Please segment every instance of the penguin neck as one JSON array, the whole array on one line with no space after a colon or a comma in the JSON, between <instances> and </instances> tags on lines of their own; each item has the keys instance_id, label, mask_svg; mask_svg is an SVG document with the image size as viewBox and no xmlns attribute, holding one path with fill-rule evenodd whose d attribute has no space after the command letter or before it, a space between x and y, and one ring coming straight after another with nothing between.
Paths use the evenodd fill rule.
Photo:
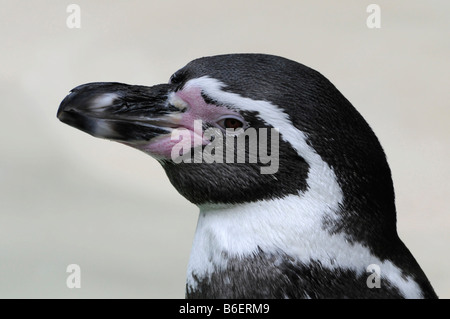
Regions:
<instances>
[{"instance_id":1,"label":"penguin neck","mask_svg":"<svg viewBox=\"0 0 450 319\"><path fill-rule=\"evenodd\" d=\"M193 273L201 277L216 271L226 269L227 258L242 258L253 255L261 251L271 254L286 254L301 260L309 260L317 249L322 250L330 244L326 242L333 236L324 229L324 222L336 218L331 208L326 206L321 202L314 203L298 196L291 195L284 198L232 205L218 204L200 205L200 212L196 232L194 238L188 273Z\"/></svg>"},{"instance_id":2,"label":"penguin neck","mask_svg":"<svg viewBox=\"0 0 450 319\"><path fill-rule=\"evenodd\" d=\"M300 196L290 195L284 198L234 205L210 204L200 206L200 212L187 272L186 293L188 298L241 298L245 297L284 298L282 291L291 288L299 293L296 297L309 297L308 292L298 287L298 283L287 281L279 284L280 276L288 269L287 275L292 271L305 280L311 280L311 272L317 276L321 271L324 276L334 276L345 273L358 278L365 276L367 267L374 264L389 270L384 274L388 281L401 288L400 293L406 297L411 290L414 297L419 290L416 283L410 278L405 278L400 269L390 260L383 260L374 255L366 245L348 240L344 233L330 233L327 225L337 218L338 207L324 205L320 200L314 201ZM265 290L264 294L259 294L258 289ZM284 286L273 290L274 285Z\"/></svg>"},{"instance_id":3,"label":"penguin neck","mask_svg":"<svg viewBox=\"0 0 450 319\"><path fill-rule=\"evenodd\" d=\"M324 207L322 202L311 202L294 195L290 195L280 199L267 200L235 205L201 205L196 234L202 238L208 238L208 246L234 256L241 256L250 255L260 249L273 252L277 250L289 251L290 247L308 246L320 233L324 232L324 222L337 218L332 209ZM302 253L298 250L296 254Z\"/></svg>"},{"instance_id":4,"label":"penguin neck","mask_svg":"<svg viewBox=\"0 0 450 319\"><path fill-rule=\"evenodd\" d=\"M319 184L310 183L308 190L297 195L289 195L282 198L252 202L241 204L205 204L199 206L200 212L187 272L187 293L197 290L200 283L208 282L212 275L222 272L226 272L237 261L244 261L261 253L272 258L292 258L301 262L306 263L312 260L319 260L324 258L323 254L327 254L323 247L331 247L333 243L333 236L324 229L325 223L338 218L339 205L342 200L342 194L337 184L327 182L329 188L327 193L317 188ZM250 267L258 267L252 262L248 262L253 265L245 268L254 271ZM346 241L341 238L341 243Z\"/></svg>"}]
</instances>

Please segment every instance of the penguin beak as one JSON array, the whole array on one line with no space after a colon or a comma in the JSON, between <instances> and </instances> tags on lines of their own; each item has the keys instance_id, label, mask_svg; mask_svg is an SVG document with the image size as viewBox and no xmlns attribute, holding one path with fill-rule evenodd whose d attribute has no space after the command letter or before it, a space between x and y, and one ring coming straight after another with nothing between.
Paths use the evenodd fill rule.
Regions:
<instances>
[{"instance_id":1,"label":"penguin beak","mask_svg":"<svg viewBox=\"0 0 450 319\"><path fill-rule=\"evenodd\" d=\"M181 111L167 102L168 96L172 89L171 84L163 84L150 87L130 85L120 83L101 82L84 84L73 89L60 104L57 115L61 121L96 137L108 139L128 144L145 143L156 137L168 134L177 127L181 118Z\"/></svg>"}]
</instances>

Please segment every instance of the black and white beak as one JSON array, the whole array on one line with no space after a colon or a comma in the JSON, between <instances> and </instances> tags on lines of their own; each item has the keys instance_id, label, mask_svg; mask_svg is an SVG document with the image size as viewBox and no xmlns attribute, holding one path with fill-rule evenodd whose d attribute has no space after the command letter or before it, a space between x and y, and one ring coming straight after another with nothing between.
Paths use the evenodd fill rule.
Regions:
<instances>
[{"instance_id":1,"label":"black and white beak","mask_svg":"<svg viewBox=\"0 0 450 319\"><path fill-rule=\"evenodd\" d=\"M173 146L183 144L185 149L208 144L210 140L204 138L202 129L206 126L213 126L224 130L229 127L236 128L243 126L245 121L239 113L226 107L209 104L202 98L202 89L198 87L188 87L181 89L175 84L160 84L151 87L108 82L100 82L81 85L73 89L60 104L57 115L61 121L96 137L113 140L141 150L158 159L172 159L180 154L172 154Z\"/></svg>"},{"instance_id":2,"label":"black and white beak","mask_svg":"<svg viewBox=\"0 0 450 319\"><path fill-rule=\"evenodd\" d=\"M96 137L108 139L126 143L144 142L171 132L171 128L177 127L180 110L172 106L166 101L171 88L169 84L156 85L151 87L105 82L82 84L73 89L60 104L57 115L61 121Z\"/></svg>"}]
</instances>

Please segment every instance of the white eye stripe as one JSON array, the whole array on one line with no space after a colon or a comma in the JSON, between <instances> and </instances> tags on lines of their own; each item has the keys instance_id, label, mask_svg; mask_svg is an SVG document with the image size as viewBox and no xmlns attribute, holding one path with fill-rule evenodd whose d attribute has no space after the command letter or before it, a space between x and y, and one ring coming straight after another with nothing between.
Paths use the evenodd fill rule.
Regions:
<instances>
[{"instance_id":1,"label":"white eye stripe","mask_svg":"<svg viewBox=\"0 0 450 319\"><path fill-rule=\"evenodd\" d=\"M238 110L245 111L255 112L257 117L280 132L283 139L291 144L298 154L307 160L316 161L319 156L306 142L306 137L303 132L294 127L287 114L280 108L269 102L261 100L255 100L230 92L223 91L222 88L226 86L225 84L216 79L205 76L203 77L190 80L185 84L185 88L198 87L202 89L210 98L218 101L223 104L234 108Z\"/></svg>"}]
</instances>

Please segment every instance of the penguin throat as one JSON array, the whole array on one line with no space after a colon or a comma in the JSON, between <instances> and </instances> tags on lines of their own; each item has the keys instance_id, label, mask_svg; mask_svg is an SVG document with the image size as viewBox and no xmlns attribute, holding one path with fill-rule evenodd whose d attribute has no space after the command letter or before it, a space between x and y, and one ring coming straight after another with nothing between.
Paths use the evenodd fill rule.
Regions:
<instances>
[{"instance_id":1,"label":"penguin throat","mask_svg":"<svg viewBox=\"0 0 450 319\"><path fill-rule=\"evenodd\" d=\"M236 205L202 205L192 248L187 274L187 296L243 298L248 296L235 294L236 287L243 284L241 278L252 278L247 285L253 285L260 281L271 280L276 281L278 276L285 275L286 267L293 267L300 277L297 282L303 282L300 274L316 268L331 275L344 273L352 276L352 280L362 280L364 284L368 267L375 265L383 269L383 282L393 288L392 292L405 297L420 298L420 290L416 282L410 277L405 275L392 261L375 256L367 246L357 242L350 242L344 233L332 233L325 227L333 220L338 221L339 201L324 204L321 200L314 200L310 190L296 196L292 195L283 198ZM299 283L291 283L301 294ZM307 294L301 297L307 298Z\"/></svg>"}]
</instances>

